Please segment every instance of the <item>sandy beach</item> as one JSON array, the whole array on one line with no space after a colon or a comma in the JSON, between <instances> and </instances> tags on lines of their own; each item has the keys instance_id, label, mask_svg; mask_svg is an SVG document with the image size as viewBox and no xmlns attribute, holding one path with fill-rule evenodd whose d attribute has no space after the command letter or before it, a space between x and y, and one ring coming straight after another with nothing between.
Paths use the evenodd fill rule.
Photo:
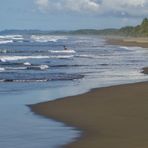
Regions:
<instances>
[{"instance_id":1,"label":"sandy beach","mask_svg":"<svg viewBox=\"0 0 148 148\"><path fill-rule=\"evenodd\" d=\"M148 48L148 38L133 38L130 37L126 38L107 38L107 43L112 44L126 46L136 46L146 48Z\"/></svg>"},{"instance_id":2,"label":"sandy beach","mask_svg":"<svg viewBox=\"0 0 148 148\"><path fill-rule=\"evenodd\" d=\"M130 84L114 86L103 88L94 89L87 93L80 95L65 98L53 101L46 102L33 105L30 106L32 111L37 114L65 123L66 125L76 127L82 131L81 137L77 140L63 147L66 148L100 148L98 147L105 148L148 148L148 86L148 82L142 82L140 83ZM144 73L148 74L148 68L144 68Z\"/></svg>"}]
</instances>

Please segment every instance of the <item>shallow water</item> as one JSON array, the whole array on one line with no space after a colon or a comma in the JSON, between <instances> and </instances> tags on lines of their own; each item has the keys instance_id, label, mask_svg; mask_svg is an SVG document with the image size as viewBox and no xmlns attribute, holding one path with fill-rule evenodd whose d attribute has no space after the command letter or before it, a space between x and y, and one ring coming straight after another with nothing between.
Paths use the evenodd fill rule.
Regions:
<instances>
[{"instance_id":1,"label":"shallow water","mask_svg":"<svg viewBox=\"0 0 148 148\"><path fill-rule=\"evenodd\" d=\"M41 148L39 147L48 148L54 148L60 145L65 144L73 140L80 135L79 131L71 127L67 127L62 123L56 122L33 114L26 105L45 101L86 92L91 88L102 87L119 84L129 83L148 80L148 76L141 73L141 68L148 65L148 49L145 49L137 47L127 47L111 45L106 45L105 40L97 37L97 36L57 36L43 35L41 36L37 35L31 36L11 35L0 36L0 132L0 147L9 148L15 147L16 148L28 148ZM67 52L63 51L63 45L66 45L71 50Z\"/></svg>"}]
</instances>

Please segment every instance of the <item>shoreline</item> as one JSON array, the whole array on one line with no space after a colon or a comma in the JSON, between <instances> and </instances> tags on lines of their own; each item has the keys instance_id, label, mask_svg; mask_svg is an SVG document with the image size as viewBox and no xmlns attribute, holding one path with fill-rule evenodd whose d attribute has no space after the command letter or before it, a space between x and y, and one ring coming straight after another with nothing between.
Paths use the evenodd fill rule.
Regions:
<instances>
[{"instance_id":1,"label":"shoreline","mask_svg":"<svg viewBox=\"0 0 148 148\"><path fill-rule=\"evenodd\" d=\"M91 147L96 148L100 147L105 148L111 147L109 148L117 147L135 148L139 145L144 148L148 147L148 132L148 128L147 126L148 122L147 117L148 119L147 111L148 113L148 108L146 104L148 104L148 95L147 91L148 87L148 82L139 82L132 84L127 84L93 89L86 93L79 95L67 97L60 99L52 101L48 101L43 103L39 103L34 105L29 105L31 111L37 114L57 121L62 122L69 126L75 127L81 131L82 131L82 135L75 141L67 145L64 145L65 148L89 148ZM148 75L148 68L144 68L143 72Z\"/></svg>"},{"instance_id":2,"label":"shoreline","mask_svg":"<svg viewBox=\"0 0 148 148\"><path fill-rule=\"evenodd\" d=\"M132 46L130 47L136 46L144 48L148 48L148 38L134 38L130 37L124 38L108 38L110 37L106 38L107 42L107 44L115 45L128 46Z\"/></svg>"}]
</instances>

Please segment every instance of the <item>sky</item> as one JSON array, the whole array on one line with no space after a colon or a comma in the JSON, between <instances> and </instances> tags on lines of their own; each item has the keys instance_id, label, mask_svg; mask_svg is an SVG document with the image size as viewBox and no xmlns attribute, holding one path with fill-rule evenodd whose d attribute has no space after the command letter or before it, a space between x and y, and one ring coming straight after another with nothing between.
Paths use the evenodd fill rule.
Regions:
<instances>
[{"instance_id":1,"label":"sky","mask_svg":"<svg viewBox=\"0 0 148 148\"><path fill-rule=\"evenodd\" d=\"M148 17L148 0L0 0L0 30L9 29L29 29L52 30L70 30L90 28L98 29L111 28L119 28L123 26L130 25L136 25L141 22L143 18Z\"/></svg>"}]
</instances>

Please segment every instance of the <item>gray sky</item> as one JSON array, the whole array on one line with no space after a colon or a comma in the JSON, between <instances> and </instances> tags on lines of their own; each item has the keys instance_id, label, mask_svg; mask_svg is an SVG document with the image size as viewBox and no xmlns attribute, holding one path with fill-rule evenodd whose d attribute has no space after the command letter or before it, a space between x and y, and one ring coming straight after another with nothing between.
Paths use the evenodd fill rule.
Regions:
<instances>
[{"instance_id":1,"label":"gray sky","mask_svg":"<svg viewBox=\"0 0 148 148\"><path fill-rule=\"evenodd\" d=\"M137 25L143 18L148 16L148 0L0 0L0 30L7 29L30 29L53 30L67 30L85 28L94 28L98 29L107 28L116 28L121 27L127 25Z\"/></svg>"}]
</instances>

